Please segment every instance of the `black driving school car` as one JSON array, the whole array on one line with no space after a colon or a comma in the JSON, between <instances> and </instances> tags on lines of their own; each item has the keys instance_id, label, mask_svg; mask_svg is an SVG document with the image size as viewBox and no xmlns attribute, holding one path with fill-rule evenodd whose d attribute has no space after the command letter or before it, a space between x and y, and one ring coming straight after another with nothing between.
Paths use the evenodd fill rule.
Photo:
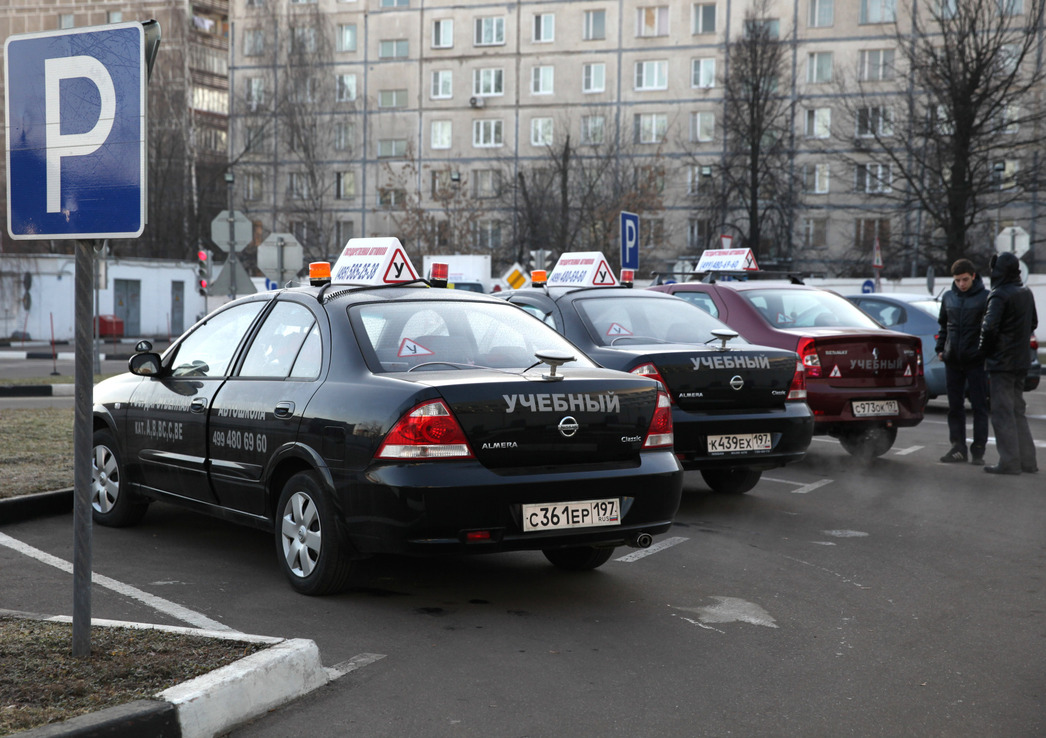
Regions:
<instances>
[{"instance_id":1,"label":"black driving school car","mask_svg":"<svg viewBox=\"0 0 1046 738\"><path fill-rule=\"evenodd\" d=\"M668 397L654 380L601 368L549 327L502 300L465 291L434 288L419 278L397 239L350 240L325 283L251 295L226 304L197 323L160 356L145 346L129 360L130 373L102 381L94 390L93 517L102 525L123 526L139 521L151 500L164 500L273 532L279 560L293 588L307 595L329 593L347 586L353 560L369 554L541 550L552 564L572 570L592 569L608 561L616 545L649 546L654 535L668 531L680 500L683 473L672 450L673 430Z\"/></svg>"},{"instance_id":2,"label":"black driving school car","mask_svg":"<svg viewBox=\"0 0 1046 738\"><path fill-rule=\"evenodd\" d=\"M794 351L750 344L725 324L684 300L652 291L631 289L631 282L618 282L600 252L564 253L543 284L498 295L541 318L603 366L657 379L671 396L676 454L685 470L698 470L713 492L740 494L751 490L764 471L803 458L811 440L815 421L806 401L805 373Z\"/></svg>"}]
</instances>

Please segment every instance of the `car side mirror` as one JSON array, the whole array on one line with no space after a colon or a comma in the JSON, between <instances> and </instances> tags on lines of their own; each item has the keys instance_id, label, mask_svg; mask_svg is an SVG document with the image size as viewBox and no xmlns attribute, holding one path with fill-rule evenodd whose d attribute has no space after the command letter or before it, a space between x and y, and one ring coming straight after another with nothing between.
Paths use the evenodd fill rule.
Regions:
<instances>
[{"instance_id":1,"label":"car side mirror","mask_svg":"<svg viewBox=\"0 0 1046 738\"><path fill-rule=\"evenodd\" d=\"M143 352L134 354L128 361L128 370L133 374L140 376L155 376L159 374L161 369L161 358L158 354L150 352ZM149 343L144 341L141 343Z\"/></svg>"}]
</instances>

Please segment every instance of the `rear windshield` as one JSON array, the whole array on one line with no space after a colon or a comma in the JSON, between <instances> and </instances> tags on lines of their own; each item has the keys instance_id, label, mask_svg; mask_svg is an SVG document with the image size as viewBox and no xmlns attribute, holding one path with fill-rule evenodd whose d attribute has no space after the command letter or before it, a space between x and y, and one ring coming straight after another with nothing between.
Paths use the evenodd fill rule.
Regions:
<instances>
[{"instance_id":1,"label":"rear windshield","mask_svg":"<svg viewBox=\"0 0 1046 738\"><path fill-rule=\"evenodd\" d=\"M703 344L716 340L711 331L715 329L731 330L728 326L704 311L681 299L660 299L656 297L624 297L619 294L575 300L574 304L584 321L594 343L603 346L617 346L647 343L674 343ZM747 343L739 335L731 343Z\"/></svg>"},{"instance_id":2,"label":"rear windshield","mask_svg":"<svg viewBox=\"0 0 1046 738\"><path fill-rule=\"evenodd\" d=\"M740 293L771 326L778 328L850 327L882 329L877 323L845 298L828 291L801 289L764 289L745 291Z\"/></svg>"},{"instance_id":3,"label":"rear windshield","mask_svg":"<svg viewBox=\"0 0 1046 738\"><path fill-rule=\"evenodd\" d=\"M481 367L508 369L525 368L539 362L534 354L548 351L574 356L575 360L564 366L595 367L594 363L555 331L516 306L504 303L440 302L381 303L350 307L349 316L364 352L370 357L374 371L442 370Z\"/></svg>"}]
</instances>

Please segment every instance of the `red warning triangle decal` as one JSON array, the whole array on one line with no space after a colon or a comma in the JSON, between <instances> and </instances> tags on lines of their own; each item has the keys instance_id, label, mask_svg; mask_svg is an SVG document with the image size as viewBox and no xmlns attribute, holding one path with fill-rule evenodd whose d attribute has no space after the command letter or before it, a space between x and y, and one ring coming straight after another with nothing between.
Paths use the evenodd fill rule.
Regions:
<instances>
[{"instance_id":1,"label":"red warning triangle decal","mask_svg":"<svg viewBox=\"0 0 1046 738\"><path fill-rule=\"evenodd\" d=\"M912 376L911 366L909 364L906 368L904 375L905 377L909 377Z\"/></svg>"},{"instance_id":2,"label":"red warning triangle decal","mask_svg":"<svg viewBox=\"0 0 1046 738\"><path fill-rule=\"evenodd\" d=\"M831 377L840 377L842 376L838 365L835 365L829 375Z\"/></svg>"},{"instance_id":3,"label":"red warning triangle decal","mask_svg":"<svg viewBox=\"0 0 1046 738\"><path fill-rule=\"evenodd\" d=\"M616 322L611 324L606 333L609 336L629 336L633 333Z\"/></svg>"},{"instance_id":4,"label":"red warning triangle decal","mask_svg":"<svg viewBox=\"0 0 1046 738\"><path fill-rule=\"evenodd\" d=\"M394 253L383 277L383 282L387 284L406 282L418 279L410 262L401 249L397 248Z\"/></svg>"},{"instance_id":5,"label":"red warning triangle decal","mask_svg":"<svg viewBox=\"0 0 1046 738\"><path fill-rule=\"evenodd\" d=\"M399 348L398 357L412 357L433 355L435 353L409 338L404 338Z\"/></svg>"},{"instance_id":6,"label":"red warning triangle decal","mask_svg":"<svg viewBox=\"0 0 1046 738\"><path fill-rule=\"evenodd\" d=\"M614 286L617 284L616 279L605 261L606 260L602 260L593 276L593 280L592 284L595 286Z\"/></svg>"}]
</instances>

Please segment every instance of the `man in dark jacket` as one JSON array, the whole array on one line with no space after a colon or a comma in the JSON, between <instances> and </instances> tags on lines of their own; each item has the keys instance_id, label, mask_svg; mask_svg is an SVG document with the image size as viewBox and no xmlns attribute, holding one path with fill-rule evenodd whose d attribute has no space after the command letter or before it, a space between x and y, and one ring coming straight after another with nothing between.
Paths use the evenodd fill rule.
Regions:
<instances>
[{"instance_id":1,"label":"man in dark jacket","mask_svg":"<svg viewBox=\"0 0 1046 738\"><path fill-rule=\"evenodd\" d=\"M948 417L949 439L952 448L941 458L941 462L965 462L967 458L965 396L968 388L973 417L973 441L969 448L972 463L983 466L988 434L988 378L980 345L981 326L987 306L988 292L970 259L958 259L952 266L953 285L942 297L939 318L940 329L935 348L939 358L945 363L947 393L949 406Z\"/></svg>"},{"instance_id":2,"label":"man in dark jacket","mask_svg":"<svg viewBox=\"0 0 1046 738\"><path fill-rule=\"evenodd\" d=\"M1026 405L1023 396L1023 386L1030 362L1029 340L1037 326L1037 317L1033 294L1021 284L1019 259L1016 255L1007 252L991 257L991 289L981 330L980 347L986 358L986 367L990 377L991 419L1000 458L997 465L984 467L986 472L997 474L1016 474L1038 471L1033 438L1025 414Z\"/></svg>"}]
</instances>

